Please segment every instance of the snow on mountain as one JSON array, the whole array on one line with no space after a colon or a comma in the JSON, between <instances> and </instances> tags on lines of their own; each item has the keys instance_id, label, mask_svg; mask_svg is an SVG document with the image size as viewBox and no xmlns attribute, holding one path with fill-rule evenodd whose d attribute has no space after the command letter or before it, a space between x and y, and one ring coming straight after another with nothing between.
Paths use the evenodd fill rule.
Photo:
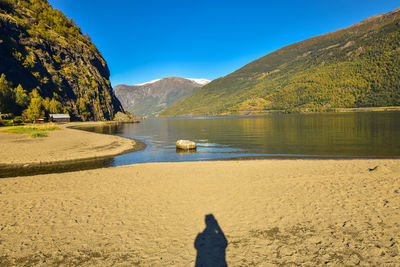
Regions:
<instances>
[{"instance_id":1,"label":"snow on mountain","mask_svg":"<svg viewBox=\"0 0 400 267\"><path fill-rule=\"evenodd\" d=\"M185 78L187 79L197 83L201 85L204 85L209 83L211 81L203 78L199 79L189 78Z\"/></svg>"},{"instance_id":2,"label":"snow on mountain","mask_svg":"<svg viewBox=\"0 0 400 267\"><path fill-rule=\"evenodd\" d=\"M142 86L148 84L154 83L162 79L157 79L147 82L139 84L134 84L134 86Z\"/></svg>"},{"instance_id":3,"label":"snow on mountain","mask_svg":"<svg viewBox=\"0 0 400 267\"><path fill-rule=\"evenodd\" d=\"M207 84L211 81L203 78L198 79L194 78L183 78L191 81L192 81L198 84L203 85ZM163 79L156 79L154 80L139 84L135 84L132 86L141 86L154 83L159 81Z\"/></svg>"}]
</instances>

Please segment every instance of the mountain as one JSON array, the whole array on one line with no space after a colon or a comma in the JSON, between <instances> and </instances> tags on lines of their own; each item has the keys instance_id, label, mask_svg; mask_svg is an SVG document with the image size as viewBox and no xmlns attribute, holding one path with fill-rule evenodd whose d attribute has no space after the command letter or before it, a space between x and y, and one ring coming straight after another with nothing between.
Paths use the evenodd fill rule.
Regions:
<instances>
[{"instance_id":1,"label":"mountain","mask_svg":"<svg viewBox=\"0 0 400 267\"><path fill-rule=\"evenodd\" d=\"M132 85L118 85L114 87L116 96L120 99L123 107L134 114L140 116L156 116L160 112L180 99L195 92L204 85L211 82L205 79L193 79L174 77L168 77L155 80L140 84Z\"/></svg>"},{"instance_id":2,"label":"mountain","mask_svg":"<svg viewBox=\"0 0 400 267\"><path fill-rule=\"evenodd\" d=\"M21 114L25 109L24 115L36 117L44 114L45 109L48 112L68 112L73 119L84 120L99 120L112 119L117 111L123 111L121 104L114 94L109 80L110 72L104 59L87 34L83 34L81 30L72 19L68 19L63 13L52 8L46 0L17 1L13 0L0 0L0 76L0 112L7 113Z\"/></svg>"},{"instance_id":3,"label":"mountain","mask_svg":"<svg viewBox=\"0 0 400 267\"><path fill-rule=\"evenodd\" d=\"M215 80L203 87L195 93L181 100L162 112L160 116L235 114L245 114L257 112L268 112L272 110L282 110L288 112L304 112L329 110L338 107L357 107L400 106L400 8L394 11L386 14L374 16L347 28L305 40L282 48L250 63L238 70L224 77Z\"/></svg>"}]
</instances>

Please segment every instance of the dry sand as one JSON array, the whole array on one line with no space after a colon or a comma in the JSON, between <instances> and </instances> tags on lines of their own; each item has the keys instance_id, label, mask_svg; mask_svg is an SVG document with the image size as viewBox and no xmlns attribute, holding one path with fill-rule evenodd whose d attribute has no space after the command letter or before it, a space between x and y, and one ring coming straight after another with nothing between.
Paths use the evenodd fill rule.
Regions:
<instances>
[{"instance_id":1,"label":"dry sand","mask_svg":"<svg viewBox=\"0 0 400 267\"><path fill-rule=\"evenodd\" d=\"M364 160L266 160L140 164L120 167L26 177L0 179L0 265L64 265L133 266L193 266L196 260L195 237L205 229L204 217L208 214L213 214L227 240L226 261L229 266L289 266L294 265L311 266L320 265L343 266L400 266L400 160ZM219 256L224 257L222 232L208 240L204 246L222 245Z\"/></svg>"},{"instance_id":2,"label":"dry sand","mask_svg":"<svg viewBox=\"0 0 400 267\"><path fill-rule=\"evenodd\" d=\"M70 126L91 125L87 123L72 123L60 126L60 130L48 131L49 136L42 138L31 138L25 135L21 134L8 133L0 132L0 165L32 165L48 163L63 162L67 161L100 158L114 156L125 152L134 150L136 145L135 140L109 135L100 134L65 128Z\"/></svg>"}]
</instances>

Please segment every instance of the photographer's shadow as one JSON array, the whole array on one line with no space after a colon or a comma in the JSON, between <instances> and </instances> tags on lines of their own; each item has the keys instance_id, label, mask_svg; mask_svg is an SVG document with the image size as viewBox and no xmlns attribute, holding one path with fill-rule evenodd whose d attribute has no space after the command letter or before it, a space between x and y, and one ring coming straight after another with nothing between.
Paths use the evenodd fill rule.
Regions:
<instances>
[{"instance_id":1,"label":"photographer's shadow","mask_svg":"<svg viewBox=\"0 0 400 267\"><path fill-rule=\"evenodd\" d=\"M197 251L196 261L195 266L198 267L214 266L218 267L227 266L226 259L226 249L228 242L225 236L218 223L212 214L207 214L205 218L206 227L203 232L199 233L195 239L194 246Z\"/></svg>"}]
</instances>

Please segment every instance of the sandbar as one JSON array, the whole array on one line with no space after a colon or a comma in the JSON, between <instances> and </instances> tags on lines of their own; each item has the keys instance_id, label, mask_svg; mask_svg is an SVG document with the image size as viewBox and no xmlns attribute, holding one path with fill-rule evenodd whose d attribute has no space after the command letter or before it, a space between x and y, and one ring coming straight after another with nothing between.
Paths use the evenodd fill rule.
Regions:
<instances>
[{"instance_id":1,"label":"sandbar","mask_svg":"<svg viewBox=\"0 0 400 267\"><path fill-rule=\"evenodd\" d=\"M83 161L84 160L107 158L142 148L143 145L133 139L110 135L94 133L70 128L71 127L98 125L104 124L102 122L94 123L70 123L59 126L59 130L48 131L48 137L40 138L31 138L24 134L20 134L0 132L0 167L7 168L31 167L41 165Z\"/></svg>"}]
</instances>

